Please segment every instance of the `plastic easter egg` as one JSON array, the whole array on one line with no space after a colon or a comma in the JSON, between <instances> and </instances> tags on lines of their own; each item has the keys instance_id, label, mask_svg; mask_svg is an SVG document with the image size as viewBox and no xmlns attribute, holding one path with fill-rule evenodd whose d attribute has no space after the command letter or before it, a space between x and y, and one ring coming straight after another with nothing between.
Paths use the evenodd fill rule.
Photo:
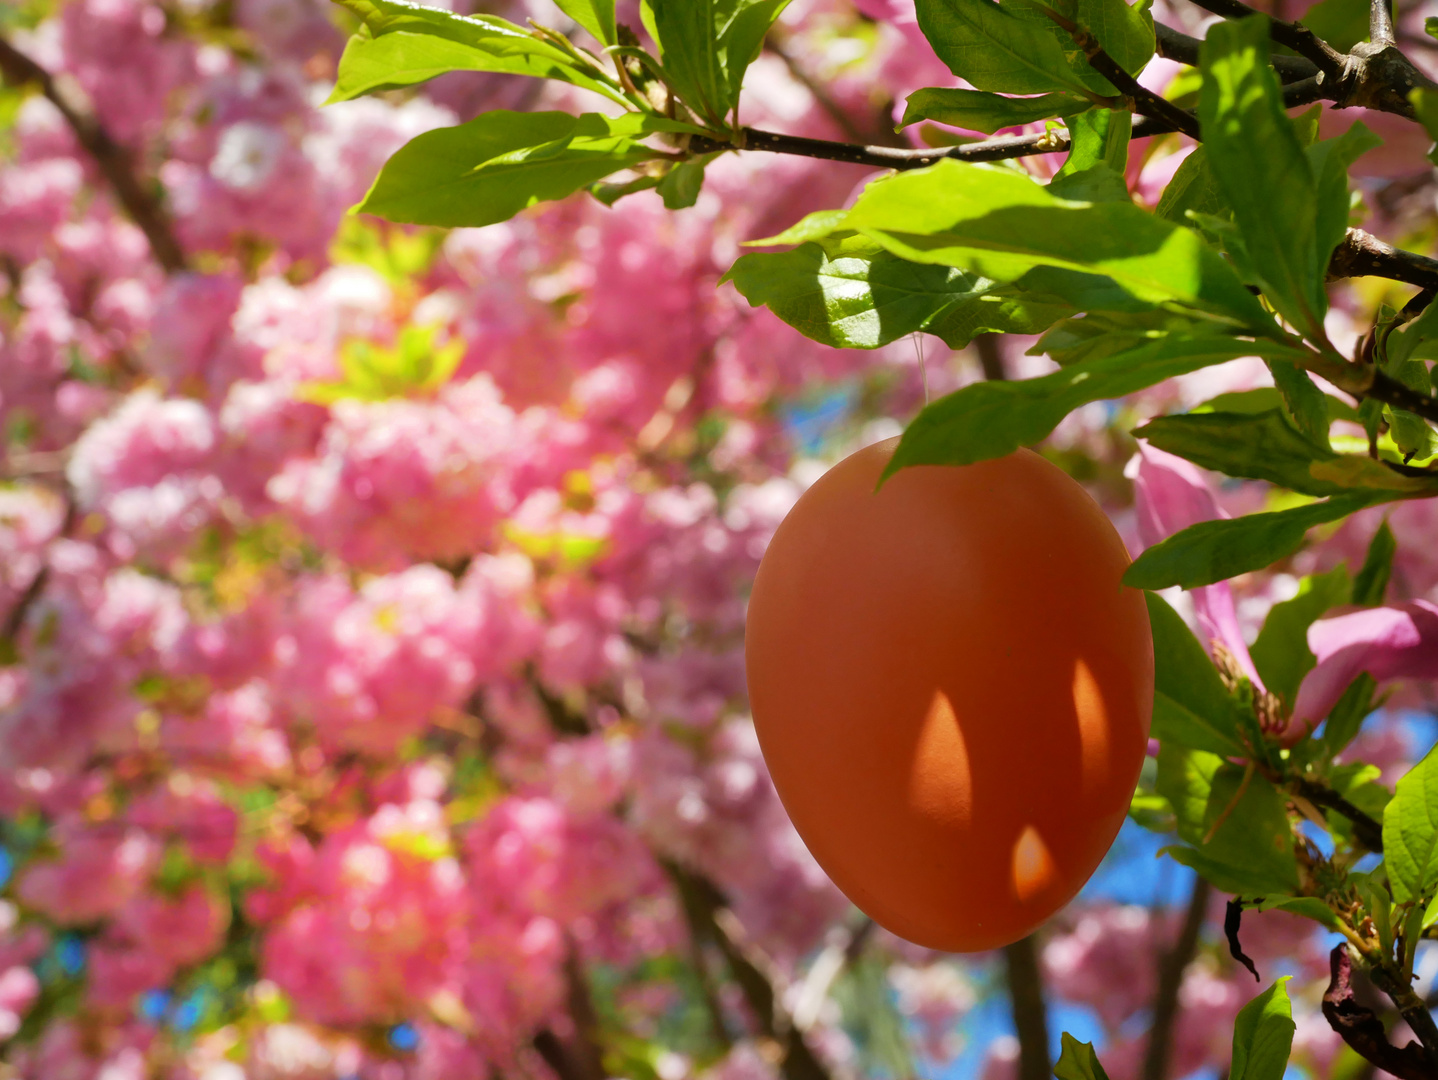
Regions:
<instances>
[{"instance_id":1,"label":"plastic easter egg","mask_svg":"<svg viewBox=\"0 0 1438 1080\"><path fill-rule=\"evenodd\" d=\"M1074 896L1098 866L1124 820L1145 754L1153 699L1153 643L1143 594L1120 583L1130 557L1104 512L1076 481L1032 451L967 466L919 466L900 470L875 490L898 440L870 446L841 462L806 491L778 529L756 576L746 621L746 666L753 716L762 751L784 805L809 850L841 890L880 925L917 944L953 952L1000 947L1028 935Z\"/></svg>"}]
</instances>

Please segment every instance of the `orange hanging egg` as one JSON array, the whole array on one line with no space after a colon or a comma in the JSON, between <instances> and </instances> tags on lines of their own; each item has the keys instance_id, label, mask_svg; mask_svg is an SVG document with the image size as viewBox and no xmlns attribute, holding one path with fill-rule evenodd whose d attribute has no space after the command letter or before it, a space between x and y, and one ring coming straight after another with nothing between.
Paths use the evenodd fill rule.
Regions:
<instances>
[{"instance_id":1,"label":"orange hanging egg","mask_svg":"<svg viewBox=\"0 0 1438 1080\"><path fill-rule=\"evenodd\" d=\"M1062 471L1029 450L973 465L907 467L874 489L898 442L889 439L844 459L805 493L778 529L758 571L747 616L746 664L753 715L762 751L787 811L816 860L854 903L890 931L922 945L953 952L1001 947L1028 934L1074 896L1100 863L1125 817L1145 753L1153 698L1153 651L1142 593L1120 585L1130 558L1098 504Z\"/></svg>"}]
</instances>

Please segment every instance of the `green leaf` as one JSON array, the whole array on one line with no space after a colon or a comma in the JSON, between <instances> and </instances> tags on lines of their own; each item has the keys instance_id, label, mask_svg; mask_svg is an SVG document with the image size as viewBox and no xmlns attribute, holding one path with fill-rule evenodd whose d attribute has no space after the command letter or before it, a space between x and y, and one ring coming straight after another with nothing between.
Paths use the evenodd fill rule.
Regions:
<instances>
[{"instance_id":1,"label":"green leaf","mask_svg":"<svg viewBox=\"0 0 1438 1080\"><path fill-rule=\"evenodd\" d=\"M1303 24L1324 40L1343 52L1349 52L1356 44L1367 40L1369 33L1369 4L1364 0L1321 0L1302 16Z\"/></svg>"},{"instance_id":2,"label":"green leaf","mask_svg":"<svg viewBox=\"0 0 1438 1080\"><path fill-rule=\"evenodd\" d=\"M347 44L338 68L336 85L326 104L348 100L365 94L415 85L447 72L459 70L510 73L558 80L599 93L623 103L622 92L596 69L588 67L563 50L502 19L490 16L462 16L437 8L393 0L337 0L363 19L370 36L356 35Z\"/></svg>"},{"instance_id":3,"label":"green leaf","mask_svg":"<svg viewBox=\"0 0 1438 1080\"><path fill-rule=\"evenodd\" d=\"M1212 216L1221 214L1225 209L1216 181L1209 166L1205 149L1200 144L1184 159L1161 195L1155 212L1160 218L1180 224L1192 224L1187 216L1189 211Z\"/></svg>"},{"instance_id":4,"label":"green leaf","mask_svg":"<svg viewBox=\"0 0 1438 1080\"><path fill-rule=\"evenodd\" d=\"M673 168L657 183L657 189L667 209L678 210L694 206L701 191L707 164L715 154L686 160Z\"/></svg>"},{"instance_id":5,"label":"green leaf","mask_svg":"<svg viewBox=\"0 0 1438 1080\"><path fill-rule=\"evenodd\" d=\"M1336 931L1339 926L1338 918L1331 908L1321 900L1313 897L1291 897L1275 896L1251 900L1244 898L1244 909L1261 912L1274 909L1287 911L1308 918Z\"/></svg>"},{"instance_id":6,"label":"green leaf","mask_svg":"<svg viewBox=\"0 0 1438 1080\"><path fill-rule=\"evenodd\" d=\"M1009 97L982 91L945 88L923 88L909 95L900 128L924 120L991 134L1003 128L1018 126L1048 118L1069 116L1092 108L1092 102L1087 97L1065 92L1048 93L1035 97Z\"/></svg>"},{"instance_id":7,"label":"green leaf","mask_svg":"<svg viewBox=\"0 0 1438 1080\"><path fill-rule=\"evenodd\" d=\"M1235 1021L1230 1072L1230 1080L1281 1080L1286 1070L1296 1026L1292 1019L1291 1008L1285 986L1290 976L1283 976L1266 991L1241 1008Z\"/></svg>"},{"instance_id":8,"label":"green leaf","mask_svg":"<svg viewBox=\"0 0 1438 1080\"><path fill-rule=\"evenodd\" d=\"M1227 763L1218 755L1165 743L1160 749L1157 789L1173 807L1179 837L1191 846L1164 849L1174 859L1193 868L1221 890L1239 895L1285 894L1297 891L1299 877L1284 797L1271 783L1254 773L1245 778L1245 768Z\"/></svg>"},{"instance_id":9,"label":"green leaf","mask_svg":"<svg viewBox=\"0 0 1438 1080\"><path fill-rule=\"evenodd\" d=\"M1125 111L1104 109L1096 109L1072 116L1065 120L1071 136L1071 148L1066 161L1055 176L1055 180L1104 165L1121 175L1126 168L1133 113ZM1061 193L1060 197L1073 198Z\"/></svg>"},{"instance_id":10,"label":"green leaf","mask_svg":"<svg viewBox=\"0 0 1438 1080\"><path fill-rule=\"evenodd\" d=\"M1133 587L1156 590L1178 585L1189 589L1207 585L1268 566L1298 551L1309 528L1341 518L1384 498L1367 492L1333 496L1325 501L1280 511L1252 514L1233 519L1201 522L1146 550L1125 572L1124 583Z\"/></svg>"},{"instance_id":11,"label":"green leaf","mask_svg":"<svg viewBox=\"0 0 1438 1080\"><path fill-rule=\"evenodd\" d=\"M866 237L850 235L802 245L787 252L749 254L740 258L726 275L753 306L766 305L780 318L813 339L835 347L874 348L921 329L935 333L958 348L983 329L1031 333L1072 309L1060 302L1026 301L1011 288L949 267L916 263L897 257Z\"/></svg>"},{"instance_id":12,"label":"green leaf","mask_svg":"<svg viewBox=\"0 0 1438 1080\"><path fill-rule=\"evenodd\" d=\"M1056 26L1041 12L1020 0L1006 0L1002 4L986 0L917 0L916 9L920 28L940 59L955 73L979 90L1001 93L1027 94L1066 89L1083 92L1086 83L1076 74L1055 32Z\"/></svg>"},{"instance_id":13,"label":"green leaf","mask_svg":"<svg viewBox=\"0 0 1438 1080\"><path fill-rule=\"evenodd\" d=\"M1353 581L1351 602L1358 605L1371 606L1382 604L1391 573L1393 557L1396 551L1396 541L1386 518L1371 538L1363 565Z\"/></svg>"},{"instance_id":14,"label":"green leaf","mask_svg":"<svg viewBox=\"0 0 1438 1080\"><path fill-rule=\"evenodd\" d=\"M1328 776L1329 784L1336 793L1377 821L1381 821L1387 804L1392 800L1392 794L1381 782L1381 771L1375 766L1361 762L1330 766ZM1354 842L1352 824L1346 817L1330 811L1325 814L1331 834L1337 839L1350 844Z\"/></svg>"},{"instance_id":15,"label":"green leaf","mask_svg":"<svg viewBox=\"0 0 1438 1080\"><path fill-rule=\"evenodd\" d=\"M1328 397L1312 381L1307 372L1290 362L1269 360L1267 364L1282 398L1285 413L1294 426L1315 446L1326 450L1330 448L1329 430Z\"/></svg>"},{"instance_id":16,"label":"green leaf","mask_svg":"<svg viewBox=\"0 0 1438 1080\"><path fill-rule=\"evenodd\" d=\"M1201 51L1203 78L1199 114L1208 163L1243 238L1249 262L1273 304L1290 323L1318 341L1324 341L1323 318L1328 303L1323 287L1330 250L1318 251L1318 193L1311 163L1285 110L1276 74L1270 66L1268 19L1261 15L1212 25Z\"/></svg>"},{"instance_id":17,"label":"green leaf","mask_svg":"<svg viewBox=\"0 0 1438 1080\"><path fill-rule=\"evenodd\" d=\"M558 7L566 14L598 40L607 45L615 45L617 41L614 0L555 0Z\"/></svg>"},{"instance_id":18,"label":"green leaf","mask_svg":"<svg viewBox=\"0 0 1438 1080\"><path fill-rule=\"evenodd\" d=\"M761 51L764 37L789 0L647 0L654 35L659 45L664 72L687 104L714 126L722 126L738 102L745 71Z\"/></svg>"},{"instance_id":19,"label":"green leaf","mask_svg":"<svg viewBox=\"0 0 1438 1080\"><path fill-rule=\"evenodd\" d=\"M1061 1034L1061 1054L1053 1070L1056 1080L1108 1080L1108 1077L1097 1057L1091 1043L1080 1042L1067 1032Z\"/></svg>"},{"instance_id":20,"label":"green leaf","mask_svg":"<svg viewBox=\"0 0 1438 1080\"><path fill-rule=\"evenodd\" d=\"M1036 267L1050 267L1109 277L1133 298L1150 303L1169 301L1230 320L1257 333L1280 337L1281 333L1223 258L1191 230L1163 221L1132 203L1078 203L1062 200L1014 169L947 160L870 184L847 214L812 215L789 232L763 243L793 243L814 239L841 228L865 233L896 254L914 261L956 266L998 281L1013 281Z\"/></svg>"},{"instance_id":21,"label":"green leaf","mask_svg":"<svg viewBox=\"0 0 1438 1080\"><path fill-rule=\"evenodd\" d=\"M1266 480L1301 493L1318 496L1346 494L1365 489L1376 495L1422 489L1425 480L1401 476L1365 455L1340 455L1318 448L1293 429L1279 409L1255 414L1215 412L1199 412L1157 418L1133 433L1157 447L1183 457L1199 465L1235 477Z\"/></svg>"},{"instance_id":22,"label":"green leaf","mask_svg":"<svg viewBox=\"0 0 1438 1080\"><path fill-rule=\"evenodd\" d=\"M1043 377L1018 381L988 381L969 385L927 406L908 427L886 471L885 477L906 466L925 464L967 464L1001 456L1044 439L1069 412L1092 401L1120 397L1174 376L1251 353L1254 344L1216 336L1205 338L1163 338L1122 353L1077 363Z\"/></svg>"},{"instance_id":23,"label":"green leaf","mask_svg":"<svg viewBox=\"0 0 1438 1080\"><path fill-rule=\"evenodd\" d=\"M1394 799L1387 805L1383 818L1383 842L1385 859L1393 898L1400 903L1429 898L1438 882L1438 754L1431 750L1397 784Z\"/></svg>"},{"instance_id":24,"label":"green leaf","mask_svg":"<svg viewBox=\"0 0 1438 1080\"><path fill-rule=\"evenodd\" d=\"M1359 157L1382 144L1382 140L1361 122L1355 122L1343 135L1314 143L1306 149L1316 183L1315 234L1316 256L1320 262L1320 273L1326 274L1327 265L1333 251L1346 237L1350 214L1349 170Z\"/></svg>"},{"instance_id":25,"label":"green leaf","mask_svg":"<svg viewBox=\"0 0 1438 1080\"><path fill-rule=\"evenodd\" d=\"M1151 622L1155 665L1155 697L1151 733L1161 741L1225 756L1245 756L1247 751L1238 734L1237 707L1227 691L1218 672L1202 646L1177 614L1163 599L1152 593L1145 593Z\"/></svg>"},{"instance_id":26,"label":"green leaf","mask_svg":"<svg viewBox=\"0 0 1438 1080\"><path fill-rule=\"evenodd\" d=\"M1071 149L1065 162L1048 186L1050 193L1060 198L1074 201L1127 203L1132 201L1124 175L1132 124L1132 113L1117 110L1095 109L1068 118L1066 122L1071 135Z\"/></svg>"},{"instance_id":27,"label":"green leaf","mask_svg":"<svg viewBox=\"0 0 1438 1080\"><path fill-rule=\"evenodd\" d=\"M1116 92L1108 80L1094 71L1068 34L1037 8L1015 0L997 4L988 0L918 0L916 6L920 28L949 69L980 90L1023 94L1066 88L1110 95ZM1154 52L1153 22L1146 3L1131 7L1120 0L1055 0L1053 7L1068 18L1088 28L1109 54L1130 74L1137 74Z\"/></svg>"},{"instance_id":28,"label":"green leaf","mask_svg":"<svg viewBox=\"0 0 1438 1080\"><path fill-rule=\"evenodd\" d=\"M480 226L502 221L537 202L562 198L613 173L653 157L657 153L638 140L657 132L690 130L689 126L654 116L629 113L615 119L592 113L579 116L556 112L528 113L493 111L460 126L427 132L410 141L389 159L356 212L372 213L396 222L445 226Z\"/></svg>"},{"instance_id":29,"label":"green leaf","mask_svg":"<svg viewBox=\"0 0 1438 1080\"><path fill-rule=\"evenodd\" d=\"M1351 592L1351 584L1347 568L1341 564L1326 574L1305 576L1300 582L1297 595L1272 607L1250 652L1254 664L1267 689L1278 696L1291 707L1296 699L1298 688L1304 676L1318 663L1307 643L1308 627L1332 608L1347 603Z\"/></svg>"},{"instance_id":30,"label":"green leaf","mask_svg":"<svg viewBox=\"0 0 1438 1080\"><path fill-rule=\"evenodd\" d=\"M1326 719L1322 738L1327 756L1331 758L1343 750L1357 734L1363 721L1373 709L1373 697L1377 684L1371 675L1365 671L1353 680L1330 712Z\"/></svg>"},{"instance_id":31,"label":"green leaf","mask_svg":"<svg viewBox=\"0 0 1438 1080\"><path fill-rule=\"evenodd\" d=\"M1438 94L1430 89L1419 87L1410 92L1409 99L1414 108L1416 117L1429 136L1438 142ZM1438 148L1430 148L1427 157L1432 163L1438 155Z\"/></svg>"}]
</instances>

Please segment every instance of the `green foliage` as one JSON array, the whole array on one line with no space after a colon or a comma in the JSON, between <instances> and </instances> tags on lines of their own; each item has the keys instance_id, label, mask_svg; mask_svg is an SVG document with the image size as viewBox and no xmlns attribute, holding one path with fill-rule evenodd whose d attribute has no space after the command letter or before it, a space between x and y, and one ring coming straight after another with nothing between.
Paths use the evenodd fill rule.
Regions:
<instances>
[{"instance_id":1,"label":"green foliage","mask_svg":"<svg viewBox=\"0 0 1438 1080\"><path fill-rule=\"evenodd\" d=\"M616 84L600 69L577 56L502 19L488 15L462 16L441 9L391 0L336 0L362 18L366 32L351 38L340 61L335 89L326 103L344 101L366 94L415 85L454 70L511 73L559 80L599 93L619 102L625 101ZM577 7L590 5L579 0L571 0Z\"/></svg>"},{"instance_id":2,"label":"green foliage","mask_svg":"<svg viewBox=\"0 0 1438 1080\"><path fill-rule=\"evenodd\" d=\"M1015 94L1032 94L1064 89L1106 95L1116 93L1109 81L1094 71L1068 35L1037 6L1015 0L999 4L986 0L918 0L916 7L921 30L950 69L979 90ZM1153 20L1144 3L1131 8L1121 0L1058 0L1051 6L1066 18L1090 29L1106 50L1129 74L1137 74L1154 52Z\"/></svg>"},{"instance_id":3,"label":"green foliage","mask_svg":"<svg viewBox=\"0 0 1438 1080\"><path fill-rule=\"evenodd\" d=\"M783 252L746 254L725 275L752 305L767 305L776 315L812 339L837 347L874 348L921 329L936 333L953 347L965 346L975 333L988 330L1033 334L1072 309L1061 301L1026 300L1013 289L947 266L916 263L892 254L867 237L844 233Z\"/></svg>"},{"instance_id":4,"label":"green foliage","mask_svg":"<svg viewBox=\"0 0 1438 1080\"><path fill-rule=\"evenodd\" d=\"M1159 596L1145 593L1152 629L1155 665L1155 696L1151 732L1164 743L1224 756L1242 757L1248 752L1241 738L1238 710L1206 652L1176 612Z\"/></svg>"},{"instance_id":5,"label":"green foliage","mask_svg":"<svg viewBox=\"0 0 1438 1080\"><path fill-rule=\"evenodd\" d=\"M1230 764L1219 755L1165 743L1160 750L1157 790L1173 808L1178 836L1190 846L1165 848L1175 860L1189 866L1221 890L1237 895L1294 894L1299 886L1298 870L1284 797L1271 783L1241 766Z\"/></svg>"},{"instance_id":6,"label":"green foliage","mask_svg":"<svg viewBox=\"0 0 1438 1080\"><path fill-rule=\"evenodd\" d=\"M1301 580L1298 594L1291 599L1277 604L1271 609L1250 652L1254 664L1267 689L1281 698L1291 707L1302 679L1316 664L1316 658L1307 645L1308 627L1331 608L1349 602L1352 585L1346 567L1341 565L1326 574L1308 576Z\"/></svg>"},{"instance_id":7,"label":"green foliage","mask_svg":"<svg viewBox=\"0 0 1438 1080\"><path fill-rule=\"evenodd\" d=\"M1396 541L1386 518L1379 526L1370 542L1363 564L1358 574L1354 577L1351 600L1355 604L1369 606L1382 604L1392 569L1392 562L1396 549Z\"/></svg>"},{"instance_id":8,"label":"green foliage","mask_svg":"<svg viewBox=\"0 0 1438 1080\"><path fill-rule=\"evenodd\" d=\"M923 88L909 96L900 126L904 127L925 119L970 130L992 133L1002 128L1024 125L1042 119L1068 116L1093 108L1088 98L1070 92L1055 92L1032 97L1009 97L989 92L949 88Z\"/></svg>"},{"instance_id":9,"label":"green foliage","mask_svg":"<svg viewBox=\"0 0 1438 1080\"><path fill-rule=\"evenodd\" d=\"M1306 439L1320 449L1330 449L1328 398L1313 382L1307 373L1291 362L1270 360L1267 364L1282 399L1285 416Z\"/></svg>"},{"instance_id":10,"label":"green foliage","mask_svg":"<svg viewBox=\"0 0 1438 1080\"><path fill-rule=\"evenodd\" d=\"M404 327L396 347L388 348L363 340L353 341L341 349L339 358L343 376L339 382L309 384L301 389L301 396L308 400L327 404L344 399L374 401L433 392L449 381L463 358L465 347L463 340L452 340L441 346L435 344L436 327L411 326Z\"/></svg>"},{"instance_id":11,"label":"green foliage","mask_svg":"<svg viewBox=\"0 0 1438 1080\"><path fill-rule=\"evenodd\" d=\"M1201 522L1146 550L1126 571L1124 582L1136 588L1160 589L1176 586L1196 588L1268 566L1293 554L1301 545L1309 528L1336 520L1390 496L1364 492L1333 496L1326 500L1289 509L1247 515L1241 518Z\"/></svg>"},{"instance_id":12,"label":"green foliage","mask_svg":"<svg viewBox=\"0 0 1438 1080\"><path fill-rule=\"evenodd\" d=\"M1248 261L1268 297L1290 323L1324 341L1322 321L1328 304L1322 283L1331 249L1318 250L1318 191L1313 169L1283 104L1277 76L1269 65L1269 31L1267 17L1253 16L1234 22L1223 22L1211 27L1202 50L1203 83L1199 112L1208 165L1241 233Z\"/></svg>"},{"instance_id":13,"label":"green foliage","mask_svg":"<svg viewBox=\"0 0 1438 1080\"><path fill-rule=\"evenodd\" d=\"M614 0L555 0L558 7L566 14L598 40L607 45L617 44L617 39Z\"/></svg>"},{"instance_id":14,"label":"green foliage","mask_svg":"<svg viewBox=\"0 0 1438 1080\"><path fill-rule=\"evenodd\" d=\"M1061 1052L1060 1057L1053 1070L1057 1080L1109 1080L1094 1051L1091 1043L1081 1043L1065 1031L1061 1036Z\"/></svg>"},{"instance_id":15,"label":"green foliage","mask_svg":"<svg viewBox=\"0 0 1438 1080\"><path fill-rule=\"evenodd\" d=\"M1292 1019L1291 1008L1285 985L1289 977L1285 976L1276 981L1269 989L1245 1005L1236 1018L1229 1075L1232 1080L1281 1080L1286 1070L1296 1026Z\"/></svg>"},{"instance_id":16,"label":"green foliage","mask_svg":"<svg viewBox=\"0 0 1438 1080\"><path fill-rule=\"evenodd\" d=\"M1036 267L1048 267L1111 278L1125 300L1155 304L1167 302L1212 316L1244 331L1281 338L1282 334L1226 262L1193 231L1159 219L1131 203L1073 203L1058 198L1025 175L1006 168L948 160L870 184L849 212L823 211L764 243L779 244L815 240L843 229L865 233L893 253L914 261L954 266L1000 281L1014 281Z\"/></svg>"},{"instance_id":17,"label":"green foliage","mask_svg":"<svg viewBox=\"0 0 1438 1080\"><path fill-rule=\"evenodd\" d=\"M576 117L559 111L530 114L493 110L459 126L427 132L410 141L387 162L357 210L399 222L446 226L477 226L503 221L537 202L562 198L608 175L658 156L640 140L656 133L694 130L688 125L645 114L629 113L615 119L592 113Z\"/></svg>"},{"instance_id":18,"label":"green foliage","mask_svg":"<svg viewBox=\"0 0 1438 1080\"><path fill-rule=\"evenodd\" d=\"M1001 456L1045 438L1069 412L1088 402L1119 397L1180 374L1253 352L1252 344L1221 336L1187 338L1165 337L1118 354L1075 363L1049 375L1021 381L982 382L967 386L929 405L909 425L884 475L918 464L967 464Z\"/></svg>"},{"instance_id":19,"label":"green foliage","mask_svg":"<svg viewBox=\"0 0 1438 1080\"><path fill-rule=\"evenodd\" d=\"M745 71L761 51L764 36L789 0L645 0L646 23L659 46L666 78L689 106L713 126L722 126L738 102Z\"/></svg>"},{"instance_id":20,"label":"green foliage","mask_svg":"<svg viewBox=\"0 0 1438 1080\"><path fill-rule=\"evenodd\" d=\"M1431 897L1438 882L1438 755L1431 751L1398 782L1394 798L1386 807L1383 818L1383 837L1385 860L1393 896L1399 902L1426 900Z\"/></svg>"},{"instance_id":21,"label":"green foliage","mask_svg":"<svg viewBox=\"0 0 1438 1080\"><path fill-rule=\"evenodd\" d=\"M1304 494L1319 496L1346 494L1361 489L1377 493L1420 490L1426 481L1399 475L1365 455L1341 455L1319 448L1294 429L1279 409L1254 414L1211 411L1158 418L1134 432L1155 446L1226 475L1265 480Z\"/></svg>"}]
</instances>

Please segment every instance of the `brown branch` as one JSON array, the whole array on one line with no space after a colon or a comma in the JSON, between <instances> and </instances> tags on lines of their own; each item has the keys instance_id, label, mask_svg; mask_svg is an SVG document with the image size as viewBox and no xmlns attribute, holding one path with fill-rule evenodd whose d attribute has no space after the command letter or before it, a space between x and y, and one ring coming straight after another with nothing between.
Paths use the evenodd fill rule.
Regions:
<instances>
[{"instance_id":1,"label":"brown branch","mask_svg":"<svg viewBox=\"0 0 1438 1080\"><path fill-rule=\"evenodd\" d=\"M1370 968L1369 976L1374 985L1388 996L1398 1009L1399 1014L1418 1038L1422 1045L1429 1077L1438 1077L1438 1026L1423 1000L1415 993L1408 976L1390 971L1387 967L1375 965Z\"/></svg>"},{"instance_id":2,"label":"brown branch","mask_svg":"<svg viewBox=\"0 0 1438 1080\"><path fill-rule=\"evenodd\" d=\"M1161 57L1193 67L1199 67L1201 40L1157 22L1154 27L1156 40L1156 51ZM1284 84L1311 78L1319 74L1319 70L1313 62L1305 58L1282 55L1273 55L1270 62Z\"/></svg>"},{"instance_id":3,"label":"brown branch","mask_svg":"<svg viewBox=\"0 0 1438 1080\"><path fill-rule=\"evenodd\" d=\"M785 1080L830 1080L829 1072L813 1053L802 1033L783 1009L765 958L744 938L723 894L713 882L671 861L662 860L662 864L676 887L691 935L712 942L724 957L730 971L759 1027L761 1036L775 1045L780 1054L779 1069Z\"/></svg>"},{"instance_id":4,"label":"brown branch","mask_svg":"<svg viewBox=\"0 0 1438 1080\"><path fill-rule=\"evenodd\" d=\"M1295 51L1315 64L1319 71L1335 79L1341 75L1346 57L1302 24L1278 19L1270 19L1270 35L1273 40ZM1228 19L1239 19L1262 13L1240 0L1193 0L1199 7Z\"/></svg>"},{"instance_id":5,"label":"brown branch","mask_svg":"<svg viewBox=\"0 0 1438 1080\"><path fill-rule=\"evenodd\" d=\"M1411 1041L1400 1049L1389 1042L1381 1020L1377 1015L1356 1001L1352 987L1352 961L1347 945L1335 945L1330 957L1331 981L1322 999L1322 1011L1330 1026L1362 1058L1401 1080L1434 1080L1438 1073L1419 1044Z\"/></svg>"},{"instance_id":6,"label":"brown branch","mask_svg":"<svg viewBox=\"0 0 1438 1080\"><path fill-rule=\"evenodd\" d=\"M534 1037L531 1044L561 1080L604 1080L608 1074L603 1064L598 1035L599 1024L585 975L576 950L571 942L564 966L567 988L567 1006L572 1028L565 1039L550 1028L541 1029Z\"/></svg>"},{"instance_id":7,"label":"brown branch","mask_svg":"<svg viewBox=\"0 0 1438 1080\"><path fill-rule=\"evenodd\" d=\"M1003 949L1013 1017L1020 1050L1018 1080L1052 1080L1046 1012L1041 975L1038 963L1036 935L1031 935Z\"/></svg>"},{"instance_id":8,"label":"brown branch","mask_svg":"<svg viewBox=\"0 0 1438 1080\"><path fill-rule=\"evenodd\" d=\"M1174 1029L1179 1010L1179 994L1184 974L1195 953L1211 895L1211 886L1201 877L1196 876L1183 925L1173 947L1162 955L1159 965L1157 989L1140 1080L1166 1080L1171 1053Z\"/></svg>"},{"instance_id":9,"label":"brown branch","mask_svg":"<svg viewBox=\"0 0 1438 1080\"><path fill-rule=\"evenodd\" d=\"M1370 0L1370 43L1376 46L1384 47L1396 44L1390 0Z\"/></svg>"},{"instance_id":10,"label":"brown branch","mask_svg":"<svg viewBox=\"0 0 1438 1080\"><path fill-rule=\"evenodd\" d=\"M1138 113L1169 123L1172 129L1186 134L1195 139L1199 138L1199 123L1197 117L1143 86L1112 57L1106 51L1088 28L1076 23L1049 7L1040 5L1049 18L1065 30L1084 53L1091 67L1111 83L1117 91L1132 100Z\"/></svg>"},{"instance_id":11,"label":"brown branch","mask_svg":"<svg viewBox=\"0 0 1438 1080\"><path fill-rule=\"evenodd\" d=\"M146 236L155 259L168 273L186 270L186 260L167 215L147 184L139 178L131 153L112 138L95 117L79 88L70 80L53 75L0 36L0 73L6 81L18 86L35 85L61 114L83 148L95 162L125 211Z\"/></svg>"},{"instance_id":12,"label":"brown branch","mask_svg":"<svg viewBox=\"0 0 1438 1080\"><path fill-rule=\"evenodd\" d=\"M1378 854L1383 854L1382 826L1379 822L1327 786L1302 778L1291 780L1289 785L1293 793L1303 797L1316 806L1333 812L1352 822L1354 838L1367 849Z\"/></svg>"}]
</instances>

